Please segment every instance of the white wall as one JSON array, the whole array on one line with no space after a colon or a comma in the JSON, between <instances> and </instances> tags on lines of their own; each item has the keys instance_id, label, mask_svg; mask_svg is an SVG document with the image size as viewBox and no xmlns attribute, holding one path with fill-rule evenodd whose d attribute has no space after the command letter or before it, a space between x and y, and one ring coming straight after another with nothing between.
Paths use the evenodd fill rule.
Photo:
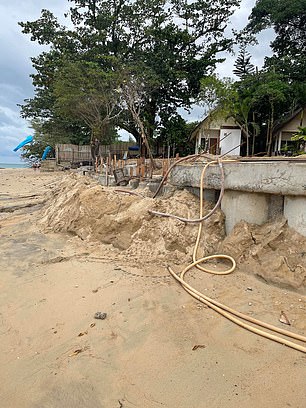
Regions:
<instances>
[{"instance_id":1,"label":"white wall","mask_svg":"<svg viewBox=\"0 0 306 408\"><path fill-rule=\"evenodd\" d=\"M221 155L225 154L229 151L229 155L240 155L240 151L241 137L241 130L239 129L221 129L220 132L220 141ZM233 150L231 149L236 148ZM228 135L227 137L225 136Z\"/></svg>"}]
</instances>

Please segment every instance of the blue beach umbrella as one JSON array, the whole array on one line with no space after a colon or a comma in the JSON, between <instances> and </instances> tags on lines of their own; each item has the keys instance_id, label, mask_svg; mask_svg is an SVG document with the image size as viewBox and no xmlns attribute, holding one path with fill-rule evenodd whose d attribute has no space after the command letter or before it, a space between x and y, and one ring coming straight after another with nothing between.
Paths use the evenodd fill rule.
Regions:
<instances>
[{"instance_id":1,"label":"blue beach umbrella","mask_svg":"<svg viewBox=\"0 0 306 408\"><path fill-rule=\"evenodd\" d=\"M49 146L47 146L44 151L42 157L41 161L42 160L45 160L48 154L52 148Z\"/></svg>"},{"instance_id":2,"label":"blue beach umbrella","mask_svg":"<svg viewBox=\"0 0 306 408\"><path fill-rule=\"evenodd\" d=\"M26 139L21 142L18 146L13 149L14 152L18 151L20 148L27 144L32 142L33 140L33 136L28 136Z\"/></svg>"}]
</instances>

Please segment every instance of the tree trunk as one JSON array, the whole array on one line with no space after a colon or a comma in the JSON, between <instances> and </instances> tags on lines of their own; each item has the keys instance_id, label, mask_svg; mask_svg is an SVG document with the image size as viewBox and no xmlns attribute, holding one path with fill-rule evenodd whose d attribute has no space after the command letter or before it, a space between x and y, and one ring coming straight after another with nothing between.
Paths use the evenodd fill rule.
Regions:
<instances>
[{"instance_id":1,"label":"tree trunk","mask_svg":"<svg viewBox=\"0 0 306 408\"><path fill-rule=\"evenodd\" d=\"M255 146L255 136L256 134L255 129L253 124L253 133L252 146L252 156L254 156ZM255 114L253 111L253 123L254 125L255 123Z\"/></svg>"},{"instance_id":2,"label":"tree trunk","mask_svg":"<svg viewBox=\"0 0 306 408\"><path fill-rule=\"evenodd\" d=\"M272 143L273 137L274 119L274 105L272 101L271 108L271 115L270 119L269 134L268 145L267 152L270 157L272 153Z\"/></svg>"},{"instance_id":3,"label":"tree trunk","mask_svg":"<svg viewBox=\"0 0 306 408\"><path fill-rule=\"evenodd\" d=\"M249 136L248 123L246 123L246 135L247 139L246 148L246 156L249 156Z\"/></svg>"}]
</instances>

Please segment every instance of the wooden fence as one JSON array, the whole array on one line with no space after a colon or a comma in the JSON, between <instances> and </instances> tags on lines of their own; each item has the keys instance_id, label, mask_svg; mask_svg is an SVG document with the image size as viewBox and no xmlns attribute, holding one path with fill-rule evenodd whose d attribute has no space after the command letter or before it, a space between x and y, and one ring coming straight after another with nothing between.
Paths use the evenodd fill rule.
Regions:
<instances>
[{"instance_id":1,"label":"wooden fence","mask_svg":"<svg viewBox=\"0 0 306 408\"><path fill-rule=\"evenodd\" d=\"M62 144L57 144L55 148L56 155L56 159L57 163L66 162L75 163L88 162L92 162L91 147L90 145L84 145ZM128 148L135 145L135 143L127 142L120 142L115 144L107 145L99 145L99 155L102 157L107 157L110 155L115 155L119 158L122 158L126 151L128 153ZM134 152L129 152L130 156L136 153Z\"/></svg>"}]
</instances>

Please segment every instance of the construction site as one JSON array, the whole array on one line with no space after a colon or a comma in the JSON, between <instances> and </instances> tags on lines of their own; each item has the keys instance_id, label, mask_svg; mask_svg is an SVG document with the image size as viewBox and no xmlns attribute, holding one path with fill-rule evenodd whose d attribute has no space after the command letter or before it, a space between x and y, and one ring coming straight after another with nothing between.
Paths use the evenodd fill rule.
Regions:
<instances>
[{"instance_id":1,"label":"construction site","mask_svg":"<svg viewBox=\"0 0 306 408\"><path fill-rule=\"evenodd\" d=\"M306 161L304 155L297 158L246 158L203 154L154 160L154 164L142 158L125 158L109 152L94 163L74 169L56 159L47 161L40 170L3 170L0 215L2 257L1 262L3 290L0 301L2 328L1 339L3 348L1 384L7 407L78 407L138 407L151 408L159 406L183 408L237 406L262 407L305 407L306 303Z\"/></svg>"},{"instance_id":2,"label":"construction site","mask_svg":"<svg viewBox=\"0 0 306 408\"><path fill-rule=\"evenodd\" d=\"M2 45L0 120L0 408L306 408L306 112L306 0L153 0L41 0L25 2L5 2L1 8Z\"/></svg>"}]
</instances>

